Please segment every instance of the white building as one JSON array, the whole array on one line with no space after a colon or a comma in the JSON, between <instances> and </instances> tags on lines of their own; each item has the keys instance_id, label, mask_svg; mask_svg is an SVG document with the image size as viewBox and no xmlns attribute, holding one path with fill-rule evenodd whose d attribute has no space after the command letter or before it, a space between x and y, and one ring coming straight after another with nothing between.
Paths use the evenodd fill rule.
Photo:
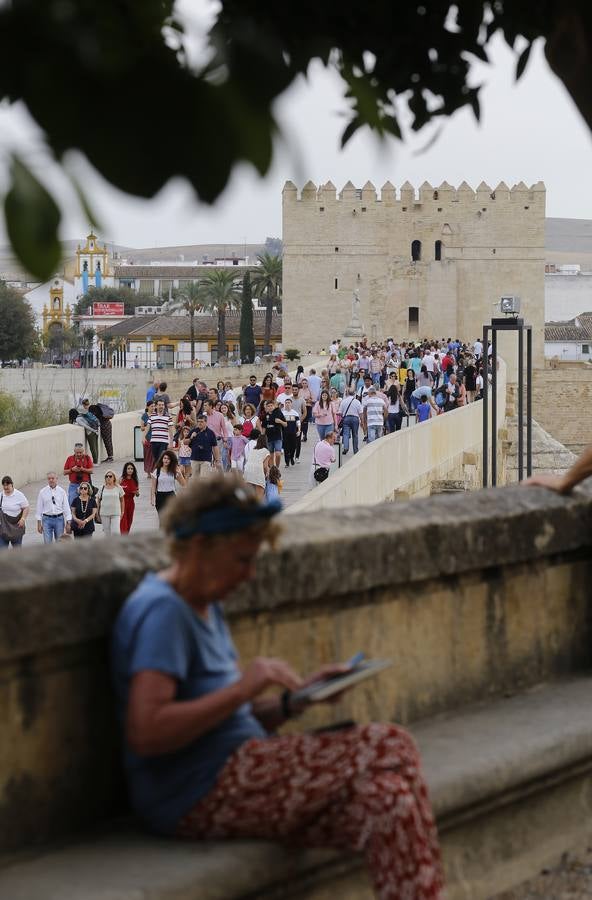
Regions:
<instances>
[{"instance_id":1,"label":"white building","mask_svg":"<svg viewBox=\"0 0 592 900\"><path fill-rule=\"evenodd\" d=\"M76 300L74 283L56 274L47 281L26 292L24 296L31 306L34 312L36 325L40 328L42 324L42 318L43 308L50 303L50 292L56 285L58 281L60 286L63 290L63 301L64 309L68 306L73 307Z\"/></svg>"},{"instance_id":2,"label":"white building","mask_svg":"<svg viewBox=\"0 0 592 900\"><path fill-rule=\"evenodd\" d=\"M592 360L592 312L586 312L567 321L555 322L548 322L545 326L545 357L568 361L583 361Z\"/></svg>"}]
</instances>

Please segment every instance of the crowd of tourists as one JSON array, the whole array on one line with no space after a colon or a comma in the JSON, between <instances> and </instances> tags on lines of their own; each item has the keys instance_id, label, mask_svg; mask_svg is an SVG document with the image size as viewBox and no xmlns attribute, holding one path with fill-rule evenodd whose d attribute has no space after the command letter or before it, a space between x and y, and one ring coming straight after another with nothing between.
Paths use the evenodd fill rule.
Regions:
<instances>
[{"instance_id":1,"label":"crowd of tourists","mask_svg":"<svg viewBox=\"0 0 592 900\"><path fill-rule=\"evenodd\" d=\"M63 474L68 478L67 491L58 482L58 473L54 471L47 472L47 482L38 493L35 506L36 528L46 544L61 540L92 537L99 524L105 535L129 533L133 523L136 499L140 492L138 473L135 464L130 461L125 463L120 476L110 469L104 473L102 485L95 485L92 479L94 466L92 456L86 452L83 444L78 441L64 463ZM15 488L12 476L6 475L1 479L2 490L0 494L0 548L21 548L31 503L22 491Z\"/></svg>"},{"instance_id":2,"label":"crowd of tourists","mask_svg":"<svg viewBox=\"0 0 592 900\"><path fill-rule=\"evenodd\" d=\"M144 437L144 471L152 481L152 502L160 513L178 486L186 484L190 477L237 469L262 498L274 499L282 489L280 470L299 464L302 447L314 427L318 439L312 455L311 482L313 486L327 478L335 456L334 443L341 442L343 456L360 451L360 434L367 443L400 429L404 423L421 422L482 398L485 357L479 339L471 346L454 339L396 343L393 339L373 344L365 340L345 347L337 340L331 345L328 363L317 371L299 366L294 379L279 363L258 383L255 375L250 376L249 383L237 388L229 381L220 380L214 388L198 377L180 399L172 402L165 382L155 382L148 391L142 422Z\"/></svg>"},{"instance_id":3,"label":"crowd of tourists","mask_svg":"<svg viewBox=\"0 0 592 900\"><path fill-rule=\"evenodd\" d=\"M148 389L141 427L143 434L144 472L149 481L150 502L160 517L168 502L194 477L235 470L267 503L280 497L283 485L282 472L300 463L303 443L314 441L309 480L311 488L326 480L336 459L335 443L341 443L341 457L358 452L362 442L371 443L382 436L481 399L488 354L478 339L471 345L450 339L407 342L362 340L347 346L337 339L332 343L326 364L306 371L300 364L293 379L283 365L277 363L259 384L254 374L240 388L227 379L210 386L198 376L177 401L169 395L166 382L157 380ZM99 523L105 534L129 533L141 487L134 462L125 462L121 476L109 469L101 486L92 484L93 467L98 463L98 437L102 436L108 463L113 462L112 408L83 399L71 413L70 420L84 428L90 453L80 441L64 464L63 473L68 478L67 493L58 485L56 472L48 472L48 483L40 493L36 506L37 528L47 543L65 536L91 537ZM6 474L0 499L0 547L21 545L30 504Z\"/></svg>"}]
</instances>

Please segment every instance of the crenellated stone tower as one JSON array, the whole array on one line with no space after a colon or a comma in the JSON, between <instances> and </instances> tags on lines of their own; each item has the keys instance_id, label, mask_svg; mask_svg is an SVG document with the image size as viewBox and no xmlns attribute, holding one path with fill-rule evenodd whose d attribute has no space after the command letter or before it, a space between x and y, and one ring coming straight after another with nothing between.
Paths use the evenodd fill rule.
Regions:
<instances>
[{"instance_id":1,"label":"crenellated stone tower","mask_svg":"<svg viewBox=\"0 0 592 900\"><path fill-rule=\"evenodd\" d=\"M338 195L331 181L319 187L309 181L299 195L296 186L288 180L283 188L283 346L317 350L345 334L352 315L352 295L358 291L360 318L367 336L401 339L456 336L471 342L482 333L483 324L497 313L494 305L504 293L521 296L523 318L533 325L533 345L535 365L543 363L545 185L540 181L530 187L521 182L510 189L503 181L495 189L482 182L475 192L465 181L456 189L445 182L436 188L426 182L417 191L406 181L398 192L390 182L383 185L379 196L371 181L359 190L349 181Z\"/></svg>"}]
</instances>

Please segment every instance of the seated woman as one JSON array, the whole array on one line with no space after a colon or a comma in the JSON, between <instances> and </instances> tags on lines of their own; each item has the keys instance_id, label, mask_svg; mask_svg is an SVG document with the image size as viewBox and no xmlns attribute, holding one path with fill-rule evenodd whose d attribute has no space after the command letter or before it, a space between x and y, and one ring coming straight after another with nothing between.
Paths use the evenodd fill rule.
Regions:
<instances>
[{"instance_id":1,"label":"seated woman","mask_svg":"<svg viewBox=\"0 0 592 900\"><path fill-rule=\"evenodd\" d=\"M171 566L156 574L148 574L124 604L116 622L113 640L113 671L125 743L125 761L133 806L149 828L160 833L187 839L250 838L282 839L299 846L339 848L364 852L378 898L417 900L443 898L443 881L436 830L416 748L407 732L395 725L374 724L321 733L277 735L275 729L300 711L292 701L290 692L327 674L344 671L345 666L330 666L303 680L283 659L256 658L241 671L220 602L232 589L253 576L260 544L274 539L273 515L279 510L279 503L263 505L239 476L231 475L192 480L188 488L170 503L163 516L163 526L170 540ZM281 695L266 695L268 688L281 688Z\"/></svg>"}]
</instances>

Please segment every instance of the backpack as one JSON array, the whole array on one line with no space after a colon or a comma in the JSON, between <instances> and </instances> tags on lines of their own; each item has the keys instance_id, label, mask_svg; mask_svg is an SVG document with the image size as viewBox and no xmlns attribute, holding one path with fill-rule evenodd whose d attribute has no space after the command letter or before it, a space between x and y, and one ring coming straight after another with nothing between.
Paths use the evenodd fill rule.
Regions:
<instances>
[{"instance_id":1,"label":"backpack","mask_svg":"<svg viewBox=\"0 0 592 900\"><path fill-rule=\"evenodd\" d=\"M253 425L251 420L244 420L242 427L242 433L245 437L249 437L253 429Z\"/></svg>"}]
</instances>

